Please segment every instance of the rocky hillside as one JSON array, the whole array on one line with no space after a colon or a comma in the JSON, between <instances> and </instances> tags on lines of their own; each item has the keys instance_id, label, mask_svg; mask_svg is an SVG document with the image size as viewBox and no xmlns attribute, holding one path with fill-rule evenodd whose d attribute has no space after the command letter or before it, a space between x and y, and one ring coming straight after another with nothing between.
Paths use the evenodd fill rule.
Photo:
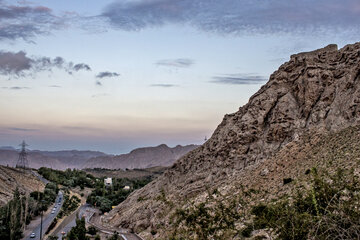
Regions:
<instances>
[{"instance_id":1,"label":"rocky hillside","mask_svg":"<svg viewBox=\"0 0 360 240\"><path fill-rule=\"evenodd\" d=\"M26 173L21 170L14 168L0 166L0 207L6 203L11 200L14 192L17 187L21 193L36 191L43 191L45 185L36 177L27 171Z\"/></svg>"},{"instance_id":2,"label":"rocky hillside","mask_svg":"<svg viewBox=\"0 0 360 240\"><path fill-rule=\"evenodd\" d=\"M252 96L247 104L242 107L235 113L226 115L209 140L200 147L192 151L180 159L158 179L132 195L109 214L104 220L104 225L128 227L150 238L148 234L152 229L157 229L157 237L164 236L167 228L172 228L169 219L171 213L175 208L180 207L192 199L200 201L206 190L221 187L230 188L244 182L255 183L260 175L249 174L249 171L267 161L270 167L261 171L265 175L272 171L283 174L289 171L295 166L282 162L278 166L272 158L278 153L286 150L285 146L298 143L299 148L307 142L299 143L307 136L331 133L359 124L360 114L360 42L338 50L336 45L330 45L322 49L310 52L292 55L290 59L271 75L269 80L257 93ZM294 162L302 161L300 157ZM277 178L275 174L270 180Z\"/></svg>"},{"instance_id":3,"label":"rocky hillside","mask_svg":"<svg viewBox=\"0 0 360 240\"><path fill-rule=\"evenodd\" d=\"M83 168L98 168L117 169L121 169L148 168L158 166L164 166L162 167L170 166L178 159L190 151L198 147L197 145L188 145L184 146L178 145L173 148L171 148L164 144L154 147L149 147L139 148L134 150L127 154L118 155L114 156L105 156L93 158L86 162Z\"/></svg>"},{"instance_id":4,"label":"rocky hillside","mask_svg":"<svg viewBox=\"0 0 360 240\"><path fill-rule=\"evenodd\" d=\"M55 169L64 170L68 168L80 168L88 160L93 157L106 156L106 154L101 152L93 151L79 151L75 150L63 151L43 151L36 150L28 152L28 157L29 163L31 168L39 168L43 166ZM14 167L18 159L18 151L9 147L5 147L7 148L0 149L0 165L9 166Z\"/></svg>"}]
</instances>

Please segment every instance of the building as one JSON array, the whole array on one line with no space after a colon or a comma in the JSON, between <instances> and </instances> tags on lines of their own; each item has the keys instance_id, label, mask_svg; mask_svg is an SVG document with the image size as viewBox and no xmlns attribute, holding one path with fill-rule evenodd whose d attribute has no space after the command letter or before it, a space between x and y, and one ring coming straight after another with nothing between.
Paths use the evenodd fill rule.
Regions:
<instances>
[{"instance_id":1,"label":"building","mask_svg":"<svg viewBox=\"0 0 360 240\"><path fill-rule=\"evenodd\" d=\"M124 188L122 189L126 190L130 190L130 186L124 186Z\"/></svg>"},{"instance_id":2,"label":"building","mask_svg":"<svg viewBox=\"0 0 360 240\"><path fill-rule=\"evenodd\" d=\"M105 178L104 181L105 186L107 187L111 187L112 185L112 178Z\"/></svg>"}]
</instances>

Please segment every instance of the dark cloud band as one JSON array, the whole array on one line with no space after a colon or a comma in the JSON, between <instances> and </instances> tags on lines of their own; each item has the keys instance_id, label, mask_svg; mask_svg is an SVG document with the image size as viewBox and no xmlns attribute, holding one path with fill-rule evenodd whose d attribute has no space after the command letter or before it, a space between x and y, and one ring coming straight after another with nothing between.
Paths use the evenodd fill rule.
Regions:
<instances>
[{"instance_id":1,"label":"dark cloud band","mask_svg":"<svg viewBox=\"0 0 360 240\"><path fill-rule=\"evenodd\" d=\"M266 78L262 76L258 76L243 74L228 74L230 75L218 76L213 77L213 80L209 81L212 83L222 84L233 85L247 85L260 84L264 84L267 80Z\"/></svg>"},{"instance_id":2,"label":"dark cloud band","mask_svg":"<svg viewBox=\"0 0 360 240\"><path fill-rule=\"evenodd\" d=\"M111 72L105 71L106 72L101 72L96 75L96 78L102 79L103 78L107 78L120 76L120 74L115 72Z\"/></svg>"},{"instance_id":3,"label":"dark cloud band","mask_svg":"<svg viewBox=\"0 0 360 240\"><path fill-rule=\"evenodd\" d=\"M37 6L29 5L25 2L19 5L10 4L5 1L0 1L0 20L1 24L0 31L0 40L10 40L23 39L29 41L37 35L41 35L50 33L50 31L64 27L67 16L55 16L52 11L52 10L44 6Z\"/></svg>"},{"instance_id":4,"label":"dark cloud band","mask_svg":"<svg viewBox=\"0 0 360 240\"><path fill-rule=\"evenodd\" d=\"M188 24L202 30L227 34L256 33L271 33L282 32L286 33L303 32L335 31L340 28L342 31L349 30L357 30L360 22L360 4L358 0L319 0L315 1L305 0L292 1L284 0L201 0L140 0L136 1L117 1L107 6L101 16L105 18L113 27L124 30L135 31L150 27L159 26L171 23L176 24Z\"/></svg>"},{"instance_id":5,"label":"dark cloud band","mask_svg":"<svg viewBox=\"0 0 360 240\"><path fill-rule=\"evenodd\" d=\"M180 58L178 59L171 59L159 60L156 64L161 66L176 67L186 68L189 67L194 64L193 60L184 58Z\"/></svg>"},{"instance_id":6,"label":"dark cloud band","mask_svg":"<svg viewBox=\"0 0 360 240\"><path fill-rule=\"evenodd\" d=\"M38 129L30 129L24 128L10 127L12 128L8 128L8 130L16 131L27 132L38 131Z\"/></svg>"},{"instance_id":7,"label":"dark cloud band","mask_svg":"<svg viewBox=\"0 0 360 240\"><path fill-rule=\"evenodd\" d=\"M149 86L154 87L158 87L167 88L176 87L179 85L171 84L152 84Z\"/></svg>"}]
</instances>

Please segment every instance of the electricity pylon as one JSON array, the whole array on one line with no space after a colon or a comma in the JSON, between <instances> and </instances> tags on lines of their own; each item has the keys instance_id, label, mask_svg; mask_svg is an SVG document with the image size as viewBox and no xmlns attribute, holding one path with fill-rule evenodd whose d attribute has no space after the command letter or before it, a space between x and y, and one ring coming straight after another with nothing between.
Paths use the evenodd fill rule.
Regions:
<instances>
[{"instance_id":1,"label":"electricity pylon","mask_svg":"<svg viewBox=\"0 0 360 240\"><path fill-rule=\"evenodd\" d=\"M29 168L29 164L27 159L26 146L28 146L25 142L24 140L19 146L21 146L21 153L20 151L19 156L16 166L16 168L20 168L25 169Z\"/></svg>"}]
</instances>

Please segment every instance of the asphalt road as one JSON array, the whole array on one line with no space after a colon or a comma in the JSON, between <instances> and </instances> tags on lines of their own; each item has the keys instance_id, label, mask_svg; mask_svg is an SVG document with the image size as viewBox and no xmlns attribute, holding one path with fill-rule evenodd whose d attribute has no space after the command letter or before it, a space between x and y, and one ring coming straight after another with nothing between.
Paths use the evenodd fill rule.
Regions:
<instances>
[{"instance_id":1,"label":"asphalt road","mask_svg":"<svg viewBox=\"0 0 360 240\"><path fill-rule=\"evenodd\" d=\"M54 214L49 213L47 216L43 216L42 233L42 235L43 237L47 229L51 223L55 218L59 212L62 206L63 202L63 193L60 191L59 191L55 204L58 204L59 200L60 197L61 199L61 205L57 207ZM35 238L30 238L30 234L24 238L26 240L40 240L40 224L32 231L36 234ZM54 206L55 205L51 205L51 210Z\"/></svg>"},{"instance_id":2,"label":"asphalt road","mask_svg":"<svg viewBox=\"0 0 360 240\"><path fill-rule=\"evenodd\" d=\"M85 204L80 207L78 216L80 218L84 217L86 222L87 223L92 225L92 223L90 223L90 219L92 216L96 211L92 206L88 204ZM60 230L57 230L57 235L60 240L63 235L60 233L63 232L68 233L71 229L71 228L76 226L76 218L75 218L71 220L72 221ZM121 238L125 240L143 240L135 234L127 233L120 233ZM112 235L114 233L108 230L103 229L101 230L106 230L102 232L106 232L110 235ZM96 225L95 227L99 229L98 225L97 227Z\"/></svg>"},{"instance_id":3,"label":"asphalt road","mask_svg":"<svg viewBox=\"0 0 360 240\"><path fill-rule=\"evenodd\" d=\"M88 222L91 214L90 209L91 211L91 207L89 204L85 204L80 207L78 215L80 219L81 218L84 217L86 222ZM63 235L60 233L63 232L68 233L71 229L71 228L76 226L76 218L73 218L66 226L59 230L57 230L58 232L56 236L58 236L59 239L61 239Z\"/></svg>"},{"instance_id":4,"label":"asphalt road","mask_svg":"<svg viewBox=\"0 0 360 240\"><path fill-rule=\"evenodd\" d=\"M42 181L45 185L49 183L49 181L48 180L44 178L39 174L35 171L31 171L33 175L37 177L40 181Z\"/></svg>"}]
</instances>

